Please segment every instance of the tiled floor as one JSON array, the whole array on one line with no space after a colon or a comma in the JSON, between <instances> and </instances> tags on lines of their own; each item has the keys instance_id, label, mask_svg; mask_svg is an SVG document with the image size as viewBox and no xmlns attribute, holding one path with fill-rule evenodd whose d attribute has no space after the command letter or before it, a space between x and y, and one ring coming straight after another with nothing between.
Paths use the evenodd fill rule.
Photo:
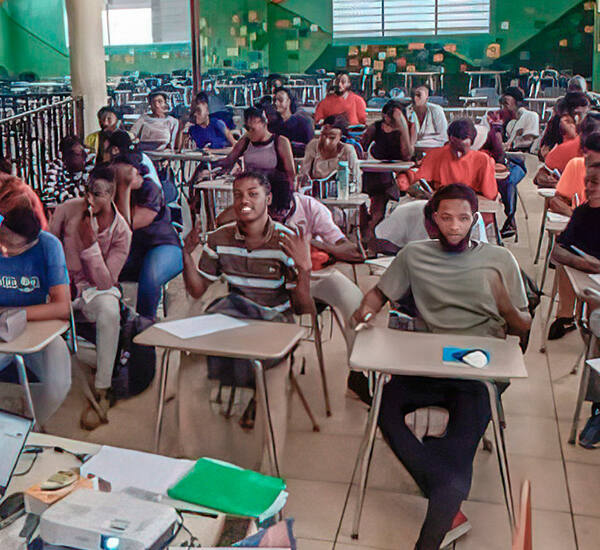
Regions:
<instances>
[{"instance_id":1,"label":"tiled floor","mask_svg":"<svg viewBox=\"0 0 600 550\"><path fill-rule=\"evenodd\" d=\"M333 339L324 345L334 416L326 417L313 347L306 342L301 349L307 360L306 375L298 377L321 427L320 433L314 433L296 395L292 396L283 468L290 494L286 514L296 519L295 528L301 550L412 549L427 505L413 481L381 439L377 441L358 542L349 538L356 491L351 482L357 450L366 418L366 407L345 396L345 352L340 334L334 330ZM536 317L526 358L530 378L513 383L503 396L507 417L507 443L515 494L525 478L532 481L534 548L546 550L594 550L600 547L600 452L573 447L566 442L577 388L577 377L569 373L582 345L576 332L557 342L551 342L546 355L540 353L540 320L548 305L545 299ZM180 388L181 410L179 426L171 406L167 406L162 452L176 456L212 456L252 466L259 454L255 434L242 432L235 417L228 421L211 409L203 360L183 356ZM155 387L140 396L119 404L110 411L110 423L90 434L78 429L78 417L83 402L77 382L67 400L48 426L51 433L139 449L150 450L156 396ZM472 493L463 508L474 529L456 544L458 550L502 550L510 548L510 537L495 455L480 450L476 456ZM529 275L539 275L540 266L532 266L542 205L529 179L519 185L529 211L528 223L519 211L519 244L507 243ZM170 285L171 309L181 315L197 310L200 304L189 304L179 280ZM365 270L359 273L363 290L374 284Z\"/></svg>"}]
</instances>

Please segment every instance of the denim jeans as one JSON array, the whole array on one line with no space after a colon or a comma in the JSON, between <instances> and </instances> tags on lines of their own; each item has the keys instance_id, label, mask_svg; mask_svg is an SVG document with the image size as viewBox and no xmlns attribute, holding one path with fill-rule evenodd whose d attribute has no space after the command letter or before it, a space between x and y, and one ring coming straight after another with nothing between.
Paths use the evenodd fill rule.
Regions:
<instances>
[{"instance_id":1,"label":"denim jeans","mask_svg":"<svg viewBox=\"0 0 600 550\"><path fill-rule=\"evenodd\" d=\"M510 174L505 180L498 181L498 188L504 208L507 219L512 221L516 213L517 201L517 184L526 176L526 171L518 164L509 160L508 162L508 166Z\"/></svg>"},{"instance_id":2,"label":"denim jeans","mask_svg":"<svg viewBox=\"0 0 600 550\"><path fill-rule=\"evenodd\" d=\"M136 244L132 246L129 256L120 276L120 280L138 282L137 305L136 309L139 314L155 320L163 285L183 271L182 249L175 245L160 245L153 247L144 247Z\"/></svg>"}]
</instances>

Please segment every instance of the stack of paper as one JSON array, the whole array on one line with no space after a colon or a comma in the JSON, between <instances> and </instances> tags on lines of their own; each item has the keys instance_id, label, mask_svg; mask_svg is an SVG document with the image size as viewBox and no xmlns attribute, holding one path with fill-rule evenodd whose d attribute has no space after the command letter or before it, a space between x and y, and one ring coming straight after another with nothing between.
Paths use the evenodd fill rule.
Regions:
<instances>
[{"instance_id":1,"label":"stack of paper","mask_svg":"<svg viewBox=\"0 0 600 550\"><path fill-rule=\"evenodd\" d=\"M226 315L220 314L207 314L183 319L160 323L156 324L155 327L174 335L179 338L184 339L197 337L235 328L246 326L247 323Z\"/></svg>"},{"instance_id":2,"label":"stack of paper","mask_svg":"<svg viewBox=\"0 0 600 550\"><path fill-rule=\"evenodd\" d=\"M193 503L230 514L256 518L261 521L274 515L282 509L285 504L288 495L285 489L285 483L282 479L264 475L250 470L245 470L228 463L207 458L200 458L192 469L181 480L168 490L167 494L174 499Z\"/></svg>"}]
</instances>

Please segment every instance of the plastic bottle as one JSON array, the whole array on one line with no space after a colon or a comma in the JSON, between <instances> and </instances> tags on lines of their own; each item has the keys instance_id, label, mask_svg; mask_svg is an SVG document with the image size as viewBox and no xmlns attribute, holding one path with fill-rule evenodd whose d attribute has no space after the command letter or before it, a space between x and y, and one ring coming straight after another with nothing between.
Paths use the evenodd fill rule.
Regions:
<instances>
[{"instance_id":1,"label":"plastic bottle","mask_svg":"<svg viewBox=\"0 0 600 550\"><path fill-rule=\"evenodd\" d=\"M337 176L338 190L338 194L337 198L343 200L347 200L349 197L349 167L347 161L339 161L338 166Z\"/></svg>"}]
</instances>

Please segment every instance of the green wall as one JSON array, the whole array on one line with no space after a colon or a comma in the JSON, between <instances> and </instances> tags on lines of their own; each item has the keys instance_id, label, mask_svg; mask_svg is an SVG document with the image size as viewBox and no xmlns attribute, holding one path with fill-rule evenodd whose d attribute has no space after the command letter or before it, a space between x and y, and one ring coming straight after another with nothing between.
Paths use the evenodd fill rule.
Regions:
<instances>
[{"instance_id":1,"label":"green wall","mask_svg":"<svg viewBox=\"0 0 600 550\"><path fill-rule=\"evenodd\" d=\"M0 65L5 66L14 76L26 71L35 73L42 77L69 74L69 59L65 35L64 8L64 0L6 0L0 7Z\"/></svg>"}]
</instances>

